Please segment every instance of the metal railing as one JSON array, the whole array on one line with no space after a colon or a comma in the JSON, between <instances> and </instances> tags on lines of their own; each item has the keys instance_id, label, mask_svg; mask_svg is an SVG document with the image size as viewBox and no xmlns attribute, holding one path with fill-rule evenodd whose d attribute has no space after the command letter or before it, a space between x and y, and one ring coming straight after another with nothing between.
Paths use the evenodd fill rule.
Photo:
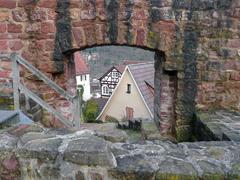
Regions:
<instances>
[{"instance_id":1,"label":"metal railing","mask_svg":"<svg viewBox=\"0 0 240 180\"><path fill-rule=\"evenodd\" d=\"M79 128L80 126L80 106L79 95L73 96L67 92L50 79L20 56L16 53L11 53L13 54L0 54L0 59L2 58L6 58L11 59L12 63L13 81L14 102L14 106L16 110L20 110L20 101L19 103L20 92L24 93L27 96L33 100L61 121L65 126L70 127L74 127ZM72 108L71 113L73 117L73 121L71 121L67 119L62 115L60 111L57 110L51 106L33 92L30 90L20 82L20 70L19 65L23 66L27 69L34 75L47 84L50 88L54 89L57 93L73 104Z\"/></svg>"}]
</instances>

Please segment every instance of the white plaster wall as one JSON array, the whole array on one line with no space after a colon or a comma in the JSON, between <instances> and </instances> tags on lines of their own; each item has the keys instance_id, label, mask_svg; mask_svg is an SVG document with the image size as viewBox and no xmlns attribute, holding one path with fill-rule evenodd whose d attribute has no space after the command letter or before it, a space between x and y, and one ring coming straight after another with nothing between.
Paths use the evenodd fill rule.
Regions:
<instances>
[{"instance_id":1,"label":"white plaster wall","mask_svg":"<svg viewBox=\"0 0 240 180\"><path fill-rule=\"evenodd\" d=\"M91 98L90 85L90 75L88 74L84 75L81 75L77 76L76 75L77 86L80 85L82 85L84 87L83 100L86 101L90 99ZM82 76L82 82L81 80L81 76ZM86 79L85 81L85 77L86 75Z\"/></svg>"}]
</instances>

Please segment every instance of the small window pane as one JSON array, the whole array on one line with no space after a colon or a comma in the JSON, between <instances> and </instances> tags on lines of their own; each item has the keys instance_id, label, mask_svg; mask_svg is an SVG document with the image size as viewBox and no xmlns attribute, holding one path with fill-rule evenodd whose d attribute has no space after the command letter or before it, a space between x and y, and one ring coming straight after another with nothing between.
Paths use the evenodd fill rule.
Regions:
<instances>
[{"instance_id":1,"label":"small window pane","mask_svg":"<svg viewBox=\"0 0 240 180\"><path fill-rule=\"evenodd\" d=\"M118 78L118 72L112 72L112 77L114 78Z\"/></svg>"},{"instance_id":2,"label":"small window pane","mask_svg":"<svg viewBox=\"0 0 240 180\"><path fill-rule=\"evenodd\" d=\"M130 95L131 91L131 84L127 84L127 93L129 93Z\"/></svg>"}]
</instances>

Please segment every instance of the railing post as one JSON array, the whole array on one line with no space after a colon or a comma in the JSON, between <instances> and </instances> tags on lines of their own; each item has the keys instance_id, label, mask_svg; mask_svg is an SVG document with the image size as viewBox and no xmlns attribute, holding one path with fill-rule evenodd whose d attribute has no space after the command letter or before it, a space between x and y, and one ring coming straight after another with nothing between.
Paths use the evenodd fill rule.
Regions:
<instances>
[{"instance_id":1,"label":"railing post","mask_svg":"<svg viewBox=\"0 0 240 180\"><path fill-rule=\"evenodd\" d=\"M12 62L12 69L13 75L12 73L13 79L13 83L14 99L14 106L15 110L19 110L20 108L19 98L20 96L19 87L20 79L20 75L19 66L17 60L17 55L14 53L10 55Z\"/></svg>"},{"instance_id":2,"label":"railing post","mask_svg":"<svg viewBox=\"0 0 240 180\"><path fill-rule=\"evenodd\" d=\"M80 118L81 114L80 105L80 98L78 94L74 97L73 102L73 113L72 111L73 117L73 123L76 128L80 128Z\"/></svg>"}]
</instances>

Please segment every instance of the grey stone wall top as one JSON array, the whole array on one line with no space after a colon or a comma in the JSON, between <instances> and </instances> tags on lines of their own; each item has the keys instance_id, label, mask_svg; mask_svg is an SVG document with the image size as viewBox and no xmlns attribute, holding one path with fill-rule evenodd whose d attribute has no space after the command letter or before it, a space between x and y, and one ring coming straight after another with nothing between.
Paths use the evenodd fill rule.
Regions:
<instances>
[{"instance_id":1,"label":"grey stone wall top","mask_svg":"<svg viewBox=\"0 0 240 180\"><path fill-rule=\"evenodd\" d=\"M11 152L18 158L22 178L55 179L75 178L80 176L84 179L90 179L94 177L100 177L103 179L169 179L173 177L177 177L181 179L201 179L222 178L236 179L240 177L240 142L220 141L185 143L174 144L167 141L146 141L139 143L113 143L97 136L93 131L87 130L83 130L72 133L60 134L53 131L45 130L41 132L30 132L25 128L25 133L16 136L11 132L16 132L19 127L10 131L0 135L0 150Z\"/></svg>"},{"instance_id":2,"label":"grey stone wall top","mask_svg":"<svg viewBox=\"0 0 240 180\"><path fill-rule=\"evenodd\" d=\"M205 112L199 112L198 115L198 123L201 123L204 127L206 129L212 133L218 140L237 141L239 142L240 140L240 113L227 111L221 110L223 111L211 112L213 113Z\"/></svg>"}]
</instances>

